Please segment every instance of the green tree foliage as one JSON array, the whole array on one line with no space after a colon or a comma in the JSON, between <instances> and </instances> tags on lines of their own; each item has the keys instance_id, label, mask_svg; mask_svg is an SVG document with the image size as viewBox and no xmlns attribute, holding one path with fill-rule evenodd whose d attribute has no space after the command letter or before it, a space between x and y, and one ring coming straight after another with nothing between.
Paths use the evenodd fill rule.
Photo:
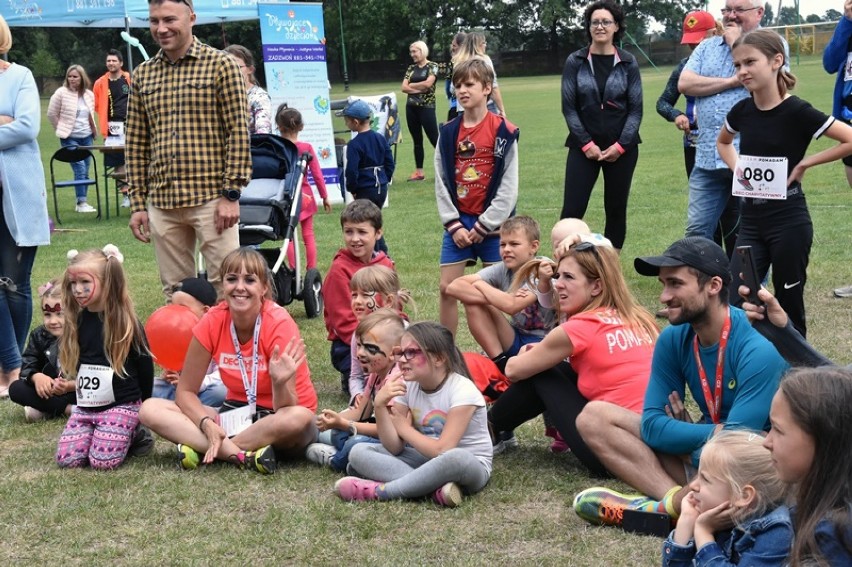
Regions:
<instances>
[{"instance_id":1,"label":"green tree foliage","mask_svg":"<svg viewBox=\"0 0 852 567\"><path fill-rule=\"evenodd\" d=\"M764 6L764 12L763 16L761 20L761 26L765 27L769 27L774 25L774 11L772 6L770 2L766 2Z\"/></svg>"},{"instance_id":2,"label":"green tree foliage","mask_svg":"<svg viewBox=\"0 0 852 567\"><path fill-rule=\"evenodd\" d=\"M829 22L833 22L837 21L843 17L843 14L839 11L834 9L830 9L825 12L823 17L823 21Z\"/></svg>"}]
</instances>

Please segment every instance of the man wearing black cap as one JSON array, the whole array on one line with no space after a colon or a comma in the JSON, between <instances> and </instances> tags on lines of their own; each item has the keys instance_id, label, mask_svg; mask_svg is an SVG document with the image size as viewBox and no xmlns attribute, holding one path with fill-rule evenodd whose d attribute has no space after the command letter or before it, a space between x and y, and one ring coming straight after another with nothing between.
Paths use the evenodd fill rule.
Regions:
<instances>
[{"instance_id":1,"label":"man wearing black cap","mask_svg":"<svg viewBox=\"0 0 852 567\"><path fill-rule=\"evenodd\" d=\"M623 495L605 488L592 488L578 494L574 502L576 513L590 522L620 525L624 508L664 513L677 517L682 499L689 490L686 486L697 466L701 451L706 441L725 426L767 431L769 407L781 376L788 367L771 343L751 327L744 312L728 305L730 275L728 258L718 245L704 237L687 237L672 244L662 255L635 259L634 266L639 274L658 277L663 287L659 300L666 306L670 326L662 331L655 346L651 372L641 417L627 410L601 402L590 402L577 420L577 427L587 444L611 473L643 494ZM683 404L687 386L702 414L693 421Z\"/></svg>"}]
</instances>

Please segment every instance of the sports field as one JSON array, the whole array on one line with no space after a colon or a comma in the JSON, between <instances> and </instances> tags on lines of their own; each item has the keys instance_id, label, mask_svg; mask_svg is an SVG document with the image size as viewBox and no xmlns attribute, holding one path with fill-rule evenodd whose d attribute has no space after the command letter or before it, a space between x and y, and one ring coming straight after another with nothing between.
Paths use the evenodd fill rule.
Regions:
<instances>
[{"instance_id":1,"label":"sports field","mask_svg":"<svg viewBox=\"0 0 852 567\"><path fill-rule=\"evenodd\" d=\"M387 565L391 564L516 565L659 565L660 540L587 525L569 507L575 492L595 484L571 455L550 455L540 419L519 428L520 449L495 458L494 474L487 489L452 511L421 502L347 504L340 501L330 492L337 475L308 463L284 465L272 478L219 465L188 473L177 469L173 445L159 440L153 453L107 473L59 470L52 459L63 422L24 423L22 409L8 402L0 402L0 554L3 563L84 564L233 564ZM658 283L633 272L633 257L659 252L683 234L687 196L680 134L653 109L671 69L643 70L645 110L639 161L632 189L622 265L634 292L651 311L657 308ZM803 181L816 231L806 294L811 342L842 363L850 361L852 301L832 299L831 289L852 283L852 250L849 233L852 194L839 163L809 171ZM560 110L559 76L500 79L509 119L520 127L520 195L517 212L535 216L546 235L561 210L566 128ZM437 318L438 256L441 228L436 212L431 168L424 183L405 183L414 166L410 143L398 146L398 181L390 190L390 207L385 209L385 235L404 286L413 291L412 320ZM74 213L70 190L59 201L67 231L54 234L52 245L39 250L32 278L34 287L63 272L67 250L117 244L125 255L132 295L142 320L163 303L152 249L134 240L127 226L128 210L107 221ZM322 318L307 320L301 303L289 306L308 345L310 367L322 407L341 409L346 403L330 363ZM833 78L824 74L819 59L805 59L792 69L801 81L795 93L830 113ZM342 245L337 206L332 214L315 217L321 269L324 273L336 249ZM586 220L594 230L603 230L602 186L597 187ZM44 119L40 141L45 165L59 142ZM395 84L352 85L352 94L379 94L400 88ZM461 322L458 344L464 349L476 348ZM446 115L446 101L439 101L438 116ZM343 98L342 86L332 96ZM610 480L605 485L625 488ZM821 140L811 150L826 146Z\"/></svg>"}]
</instances>

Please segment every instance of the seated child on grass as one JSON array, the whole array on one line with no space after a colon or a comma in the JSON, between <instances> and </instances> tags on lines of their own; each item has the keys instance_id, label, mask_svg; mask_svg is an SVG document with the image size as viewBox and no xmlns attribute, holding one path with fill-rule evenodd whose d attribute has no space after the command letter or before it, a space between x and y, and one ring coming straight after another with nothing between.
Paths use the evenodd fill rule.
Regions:
<instances>
[{"instance_id":1,"label":"seated child on grass","mask_svg":"<svg viewBox=\"0 0 852 567\"><path fill-rule=\"evenodd\" d=\"M352 309L350 282L355 273L366 266L382 265L394 270L394 265L384 252L376 252L375 247L376 241L382 234L382 214L380 209L368 200L357 199L346 206L341 215L341 224L345 246L336 253L323 283L323 294L324 304L323 315L326 328L328 332L327 339L331 341L330 356L332 365L341 375L341 384L343 392L348 395L349 391L348 385L351 368L351 340L358 321Z\"/></svg>"},{"instance_id":2,"label":"seated child on grass","mask_svg":"<svg viewBox=\"0 0 852 567\"><path fill-rule=\"evenodd\" d=\"M450 331L437 323L421 322L412 325L404 333L395 352L404 380L387 380L375 397L376 422L381 445L362 443L355 446L350 454L350 468L361 477L349 476L337 481L333 490L342 500L352 501L431 497L439 506L456 507L462 502L463 494L476 494L487 485L492 469L492 445L488 430L485 402L482 395L470 379L466 366Z\"/></svg>"},{"instance_id":3,"label":"seated child on grass","mask_svg":"<svg viewBox=\"0 0 852 567\"><path fill-rule=\"evenodd\" d=\"M171 299L172 304L184 306L189 309L200 320L208 310L217 304L217 294L211 283L205 279L194 277L185 279L175 286ZM218 409L225 399L226 389L221 380L218 367L215 361L211 361L198 394L199 398L204 405ZM165 369L162 377L155 377L152 396L158 398L174 400L177 386L180 376L180 372Z\"/></svg>"},{"instance_id":4,"label":"seated child on grass","mask_svg":"<svg viewBox=\"0 0 852 567\"><path fill-rule=\"evenodd\" d=\"M70 415L71 409L76 403L76 388L74 380L65 380L60 373L58 359L58 344L65 326L64 314L62 307L62 288L61 281L55 279L38 288L44 323L32 331L26 348L22 356L22 366L19 379L13 382L8 389L11 401L24 406L25 421L30 422Z\"/></svg>"},{"instance_id":5,"label":"seated child on grass","mask_svg":"<svg viewBox=\"0 0 852 567\"><path fill-rule=\"evenodd\" d=\"M536 294L526 282L516 289L512 286L514 272L528 262L535 259L540 240L539 224L529 216L520 215L509 219L502 224L500 230L500 249L502 262L454 280L447 289L447 293L464 304L469 328L472 335L485 352L503 372L507 360L518 353L524 345L540 341L556 323L556 314L552 308L544 308L538 302ZM541 279L536 284L541 293L550 292L550 279Z\"/></svg>"},{"instance_id":6,"label":"seated child on grass","mask_svg":"<svg viewBox=\"0 0 852 567\"><path fill-rule=\"evenodd\" d=\"M393 349L398 347L406 326L404 320L396 310L384 308L367 315L358 325L355 335L358 357L361 367L369 373L365 390L355 396L352 406L338 413L324 408L317 417L317 426L320 431L319 442L309 446L306 455L309 460L321 465L327 465L340 472L346 471L350 450L358 443L379 443L378 431L373 419L373 399L386 381L400 378L400 371L394 364Z\"/></svg>"},{"instance_id":7,"label":"seated child on grass","mask_svg":"<svg viewBox=\"0 0 852 567\"><path fill-rule=\"evenodd\" d=\"M351 299L352 310L359 323L367 316L379 309L387 307L395 310L403 319L408 320L402 309L411 301L410 292L406 289L401 289L398 273L393 270L381 265L364 267L355 273L350 281ZM356 339L351 341L351 369L349 379L349 394L351 399L364 392L367 380L367 375L362 368L358 359L358 347Z\"/></svg>"}]
</instances>

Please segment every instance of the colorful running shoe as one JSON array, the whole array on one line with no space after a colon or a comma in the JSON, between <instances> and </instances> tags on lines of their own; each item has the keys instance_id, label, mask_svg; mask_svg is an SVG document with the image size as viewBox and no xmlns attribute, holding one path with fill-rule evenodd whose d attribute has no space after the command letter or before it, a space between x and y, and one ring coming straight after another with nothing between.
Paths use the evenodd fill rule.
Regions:
<instances>
[{"instance_id":1,"label":"colorful running shoe","mask_svg":"<svg viewBox=\"0 0 852 567\"><path fill-rule=\"evenodd\" d=\"M194 470L200 466L201 462L201 457L199 453L187 445L181 444L177 444L177 451L178 463L181 469L186 470Z\"/></svg>"},{"instance_id":2,"label":"colorful running shoe","mask_svg":"<svg viewBox=\"0 0 852 567\"><path fill-rule=\"evenodd\" d=\"M243 469L255 470L261 474L274 474L277 467L277 461L274 450L271 446L268 445L255 451L241 451L237 456L238 466Z\"/></svg>"},{"instance_id":3,"label":"colorful running shoe","mask_svg":"<svg viewBox=\"0 0 852 567\"><path fill-rule=\"evenodd\" d=\"M334 486L334 491L343 501L363 501L378 500L376 489L380 486L379 482L359 478L351 476L347 476L338 480Z\"/></svg>"},{"instance_id":4,"label":"colorful running shoe","mask_svg":"<svg viewBox=\"0 0 852 567\"><path fill-rule=\"evenodd\" d=\"M454 482L450 482L445 484L434 492L432 496L433 501L442 506L452 508L459 506L463 500L463 494L459 485Z\"/></svg>"},{"instance_id":5,"label":"colorful running shoe","mask_svg":"<svg viewBox=\"0 0 852 567\"><path fill-rule=\"evenodd\" d=\"M624 509L636 508L647 504L653 500L641 494L626 495L605 487L593 487L577 494L574 500L573 507L578 516L590 523L598 525L622 526Z\"/></svg>"}]
</instances>

